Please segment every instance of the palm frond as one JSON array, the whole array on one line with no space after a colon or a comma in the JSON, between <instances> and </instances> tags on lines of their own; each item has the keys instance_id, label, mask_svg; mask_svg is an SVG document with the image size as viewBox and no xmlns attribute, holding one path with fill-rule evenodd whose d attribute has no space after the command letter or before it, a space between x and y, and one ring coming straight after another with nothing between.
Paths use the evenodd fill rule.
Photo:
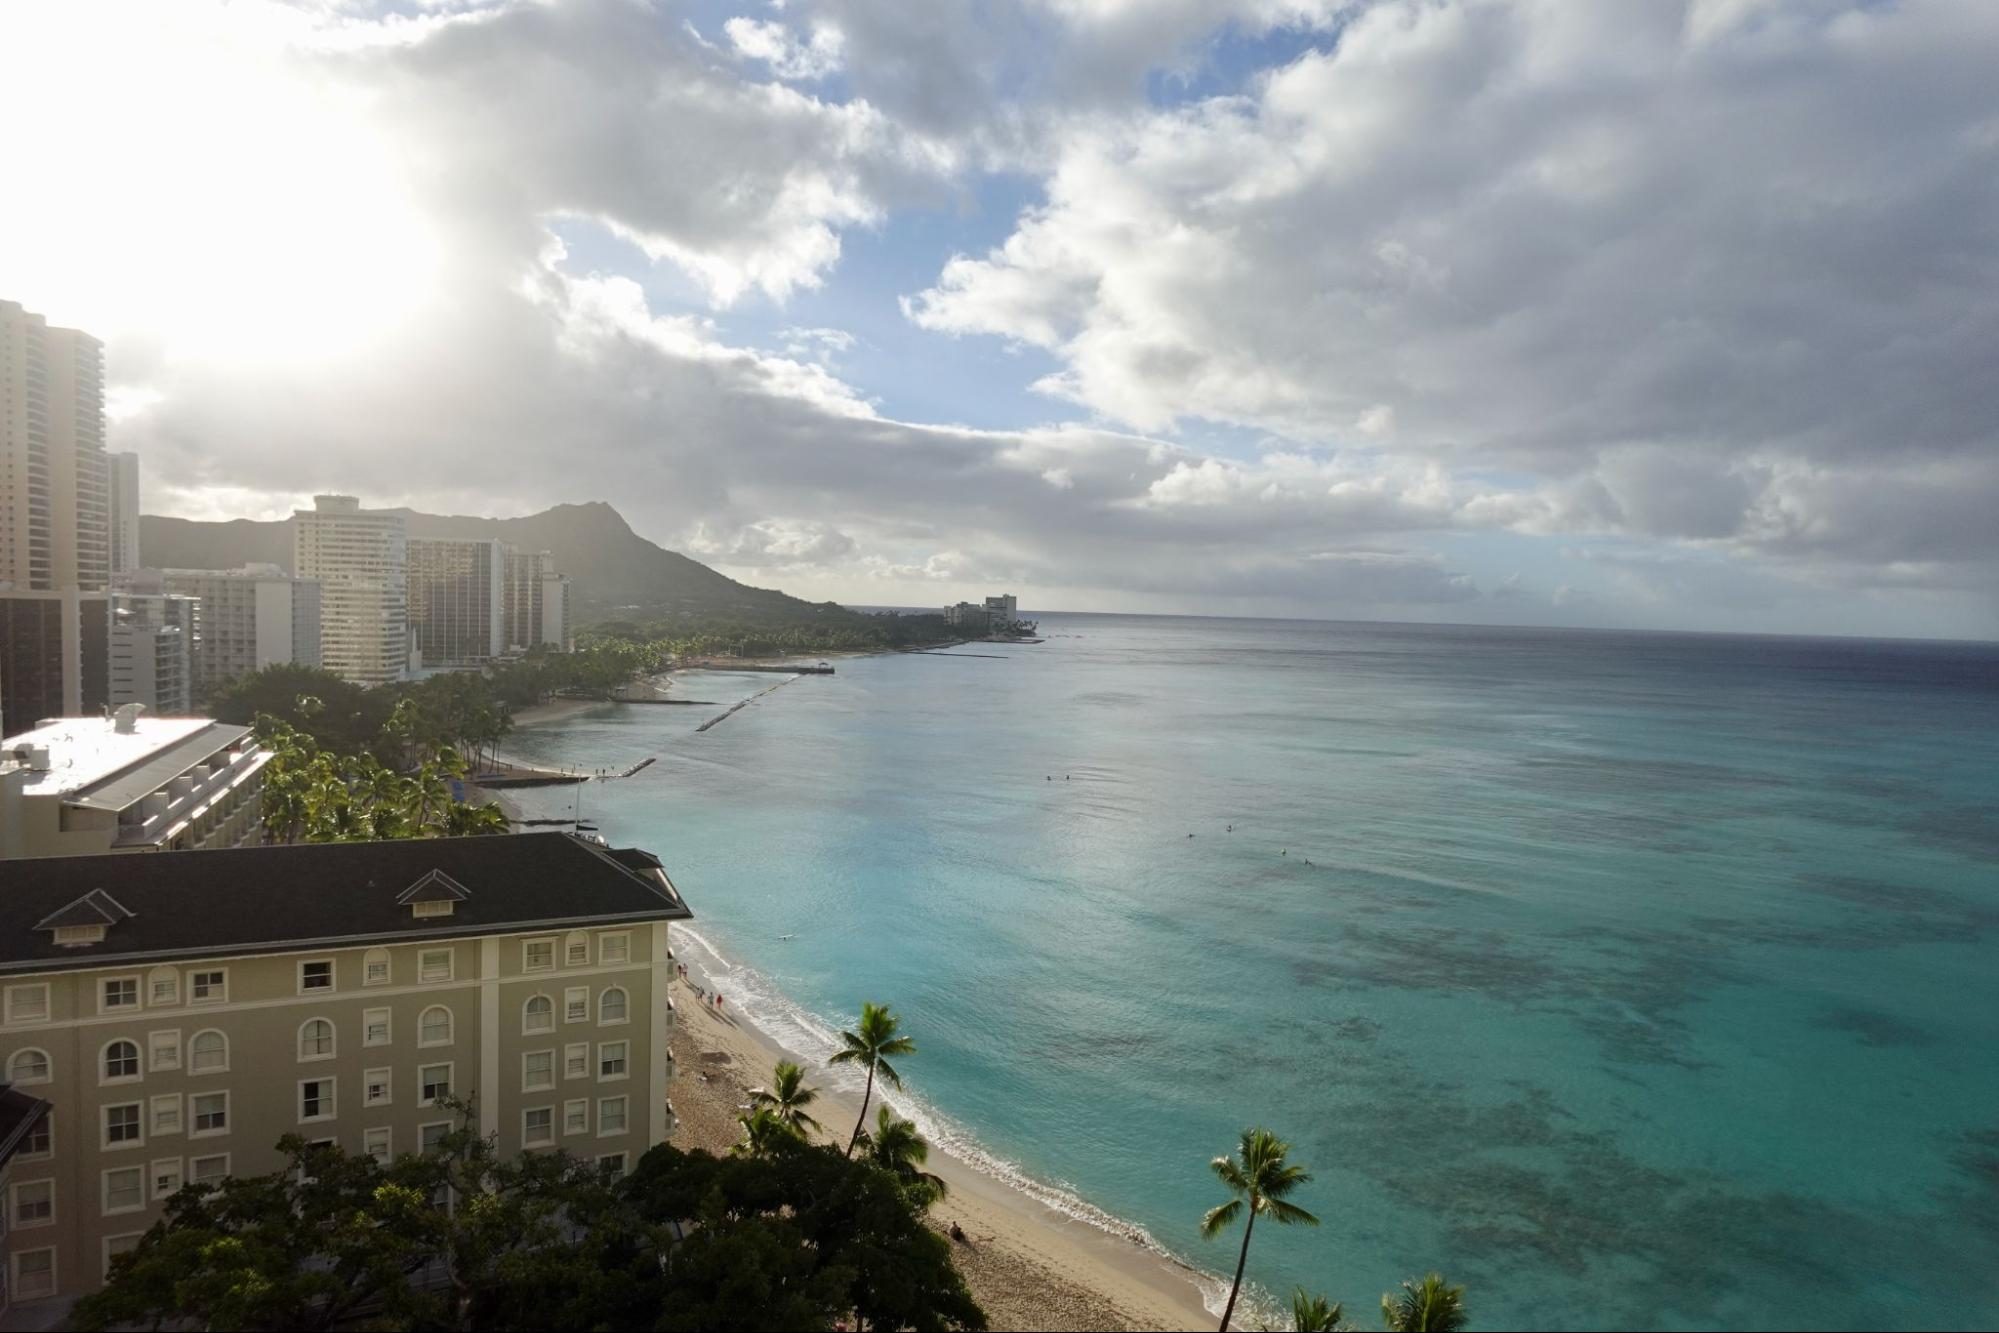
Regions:
<instances>
[{"instance_id":1,"label":"palm frond","mask_svg":"<svg viewBox=\"0 0 1999 1333\"><path fill-rule=\"evenodd\" d=\"M1204 1215L1200 1225L1201 1234L1205 1238L1211 1239L1232 1224L1241 1213L1243 1208L1242 1200L1231 1200L1210 1210Z\"/></svg>"},{"instance_id":2,"label":"palm frond","mask_svg":"<svg viewBox=\"0 0 1999 1333\"><path fill-rule=\"evenodd\" d=\"M1279 1200L1266 1197L1263 1208L1258 1210L1281 1224L1292 1224L1319 1225L1319 1219L1313 1214L1299 1207Z\"/></svg>"}]
</instances>

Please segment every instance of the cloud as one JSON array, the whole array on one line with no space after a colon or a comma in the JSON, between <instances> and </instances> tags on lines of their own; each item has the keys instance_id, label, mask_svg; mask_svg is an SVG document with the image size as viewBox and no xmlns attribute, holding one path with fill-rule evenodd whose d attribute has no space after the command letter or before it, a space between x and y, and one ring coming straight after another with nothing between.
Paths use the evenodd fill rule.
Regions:
<instances>
[{"instance_id":1,"label":"cloud","mask_svg":"<svg viewBox=\"0 0 1999 1333\"><path fill-rule=\"evenodd\" d=\"M781 22L735 17L725 21L724 32L739 55L766 63L777 76L789 80L812 81L825 78L841 70L844 38L839 28L827 23L815 24L808 36L802 39Z\"/></svg>"}]
</instances>

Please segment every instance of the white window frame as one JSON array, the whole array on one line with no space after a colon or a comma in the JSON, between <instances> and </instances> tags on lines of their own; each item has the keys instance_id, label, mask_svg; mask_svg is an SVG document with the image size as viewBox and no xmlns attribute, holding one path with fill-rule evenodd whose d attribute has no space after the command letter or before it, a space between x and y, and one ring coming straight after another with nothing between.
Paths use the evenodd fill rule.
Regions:
<instances>
[{"instance_id":1,"label":"white window frame","mask_svg":"<svg viewBox=\"0 0 1999 1333\"><path fill-rule=\"evenodd\" d=\"M557 1052L555 1048L543 1048L521 1052L521 1091L527 1092L553 1090L560 1081L556 1071ZM536 1056L546 1056L548 1061L547 1077L545 1082L533 1082L529 1069L529 1061Z\"/></svg>"},{"instance_id":2,"label":"white window frame","mask_svg":"<svg viewBox=\"0 0 1999 1333\"><path fill-rule=\"evenodd\" d=\"M134 973L100 977L96 988L97 1000L97 1013L101 1016L106 1014L138 1012L143 1010L144 978L139 974ZM111 985L130 981L133 988L134 1002L128 1005L111 1005L107 1003L107 988Z\"/></svg>"},{"instance_id":3,"label":"white window frame","mask_svg":"<svg viewBox=\"0 0 1999 1333\"><path fill-rule=\"evenodd\" d=\"M597 998L598 1026L622 1026L629 1023L631 1003L630 991L622 986L612 986L604 988ZM616 1019L605 1018L604 997L614 992L618 993L624 999L624 1016Z\"/></svg>"},{"instance_id":4,"label":"white window frame","mask_svg":"<svg viewBox=\"0 0 1999 1333\"><path fill-rule=\"evenodd\" d=\"M382 948L371 948L363 955L363 987L386 985L391 984L393 976L393 959L389 950ZM372 975L372 969L378 962L382 968L382 974L378 979Z\"/></svg>"},{"instance_id":5,"label":"white window frame","mask_svg":"<svg viewBox=\"0 0 1999 1333\"><path fill-rule=\"evenodd\" d=\"M379 1067L366 1070L363 1075L363 1106L368 1107L387 1106L393 1104L393 1070L389 1067ZM379 1076L385 1094L379 1098L372 1097L372 1086Z\"/></svg>"},{"instance_id":6,"label":"white window frame","mask_svg":"<svg viewBox=\"0 0 1999 1333\"><path fill-rule=\"evenodd\" d=\"M297 1091L294 1103L298 1124L315 1124L328 1122L338 1119L338 1108L337 1075L325 1075L314 1077L297 1079ZM305 1089L308 1084L326 1084L322 1099L332 1109L319 1114L307 1115L305 1111Z\"/></svg>"},{"instance_id":7,"label":"white window frame","mask_svg":"<svg viewBox=\"0 0 1999 1333\"><path fill-rule=\"evenodd\" d=\"M148 1133L155 1138L184 1133L187 1124L183 1095L179 1093L153 1095L148 1102ZM172 1108L173 1122L172 1128L162 1128L160 1122L161 1109Z\"/></svg>"},{"instance_id":8,"label":"white window frame","mask_svg":"<svg viewBox=\"0 0 1999 1333\"><path fill-rule=\"evenodd\" d=\"M556 970L556 962L559 952L559 941L554 937L536 937L522 941L521 966L522 973L532 973L551 972ZM548 959L547 964L537 965L532 962L532 952L536 946L546 946L548 950Z\"/></svg>"},{"instance_id":9,"label":"white window frame","mask_svg":"<svg viewBox=\"0 0 1999 1333\"><path fill-rule=\"evenodd\" d=\"M447 948L425 949L420 952L418 958L418 976L420 984L434 984L447 983L454 980L455 968L455 949ZM441 956L444 961L443 975L430 975L432 968L432 961Z\"/></svg>"},{"instance_id":10,"label":"white window frame","mask_svg":"<svg viewBox=\"0 0 1999 1333\"><path fill-rule=\"evenodd\" d=\"M590 1100L586 1098L567 1099L563 1104L563 1136L586 1135L590 1133ZM572 1125L572 1114L581 1113L581 1123Z\"/></svg>"},{"instance_id":11,"label":"white window frame","mask_svg":"<svg viewBox=\"0 0 1999 1333\"><path fill-rule=\"evenodd\" d=\"M146 1050L146 1066L152 1072L178 1071L184 1066L181 1029L151 1030L147 1035ZM160 1058L164 1044L170 1055L169 1060ZM170 1040L163 1043L162 1038Z\"/></svg>"},{"instance_id":12,"label":"white window frame","mask_svg":"<svg viewBox=\"0 0 1999 1333\"><path fill-rule=\"evenodd\" d=\"M42 1024L49 1022L52 999L49 983L43 982L10 985L5 988L5 1024L11 1026ZM30 993L39 993L41 1000L41 1012L39 1016L24 1015L20 1012L23 1006L22 1002Z\"/></svg>"},{"instance_id":13,"label":"white window frame","mask_svg":"<svg viewBox=\"0 0 1999 1333\"><path fill-rule=\"evenodd\" d=\"M211 1092L191 1093L187 1113L187 1135L189 1140L227 1136L233 1129L233 1109L230 1089L219 1089ZM198 1127L199 1113L195 1105L200 1099L219 1095L222 1099L223 1125L220 1129L202 1129Z\"/></svg>"},{"instance_id":14,"label":"white window frame","mask_svg":"<svg viewBox=\"0 0 1999 1333\"><path fill-rule=\"evenodd\" d=\"M32 1179L13 1182L8 1186L7 1229L10 1233L55 1225L58 1219L59 1207L57 1180L53 1177L40 1177ZM49 1190L49 1213L45 1218L24 1222L20 1220L19 1195L28 1186L46 1184Z\"/></svg>"},{"instance_id":15,"label":"white window frame","mask_svg":"<svg viewBox=\"0 0 1999 1333\"><path fill-rule=\"evenodd\" d=\"M432 1129L437 1129L442 1131L440 1138L449 1135L455 1127L453 1122L449 1120L443 1121L421 1122L417 1125L419 1153L426 1153L432 1150L423 1146L426 1132Z\"/></svg>"},{"instance_id":16,"label":"white window frame","mask_svg":"<svg viewBox=\"0 0 1999 1333\"><path fill-rule=\"evenodd\" d=\"M584 932L578 931L570 933L563 938L563 950L564 966L569 968L588 967L590 960L590 937Z\"/></svg>"},{"instance_id":17,"label":"white window frame","mask_svg":"<svg viewBox=\"0 0 1999 1333\"><path fill-rule=\"evenodd\" d=\"M203 1154L199 1156L190 1156L187 1160L187 1168L186 1179L188 1183L204 1183L229 1177L232 1173L231 1154L226 1152L211 1154ZM205 1178L199 1174L199 1164L219 1160L223 1163L220 1176Z\"/></svg>"},{"instance_id":18,"label":"white window frame","mask_svg":"<svg viewBox=\"0 0 1999 1333\"><path fill-rule=\"evenodd\" d=\"M323 1015L313 1015L302 1021L297 1028L295 1036L295 1052L297 1061L304 1063L337 1060L338 1050L337 1026L331 1018ZM304 1044L307 1030L313 1023L325 1023L328 1030L328 1050L323 1053L308 1054Z\"/></svg>"},{"instance_id":19,"label":"white window frame","mask_svg":"<svg viewBox=\"0 0 1999 1333\"><path fill-rule=\"evenodd\" d=\"M165 1159L155 1159L151 1164L148 1176L149 1196L156 1201L169 1198L188 1182L184 1159L179 1156ZM162 1190L160 1181L163 1167L171 1167L174 1182L172 1188Z\"/></svg>"},{"instance_id":20,"label":"white window frame","mask_svg":"<svg viewBox=\"0 0 1999 1333\"><path fill-rule=\"evenodd\" d=\"M188 1038L186 1064L188 1072L191 1076L197 1076L228 1073L230 1069L232 1046L225 1031L221 1029L211 1028L199 1030ZM222 1054L223 1062L220 1067L209 1069L196 1068L194 1047L200 1038L211 1033L222 1038L223 1045Z\"/></svg>"},{"instance_id":21,"label":"white window frame","mask_svg":"<svg viewBox=\"0 0 1999 1333\"><path fill-rule=\"evenodd\" d=\"M630 1043L627 1039L618 1041L597 1043L597 1082L609 1082L628 1081L631 1076L631 1058ZM618 1058L623 1066L622 1071L614 1074L608 1074L603 1071L607 1056L607 1051L612 1048L622 1048Z\"/></svg>"},{"instance_id":22,"label":"white window frame","mask_svg":"<svg viewBox=\"0 0 1999 1333\"><path fill-rule=\"evenodd\" d=\"M426 1070L442 1067L446 1072L444 1095L448 1096L453 1094L457 1086L455 1078L455 1061L444 1061L418 1066L416 1087L417 1097L416 1105L421 1108L434 1107L437 1103L437 1095L424 1096L425 1081L424 1074Z\"/></svg>"},{"instance_id":23,"label":"white window frame","mask_svg":"<svg viewBox=\"0 0 1999 1333\"><path fill-rule=\"evenodd\" d=\"M6 1072L9 1079L18 1086L39 1086L53 1081L53 1058L45 1048L37 1047L24 1047L9 1055L6 1066ZM33 1078L16 1077L15 1062L22 1056L31 1053L42 1055L45 1072L41 1077Z\"/></svg>"},{"instance_id":24,"label":"white window frame","mask_svg":"<svg viewBox=\"0 0 1999 1333\"><path fill-rule=\"evenodd\" d=\"M556 1010L554 998L546 993L537 992L523 1001L521 1011L521 1031L523 1036L535 1036L555 1032L557 1024ZM529 1017L529 1008L538 1000L545 1002L548 1006L548 1023L544 1026L530 1026Z\"/></svg>"},{"instance_id":25,"label":"white window frame","mask_svg":"<svg viewBox=\"0 0 1999 1333\"><path fill-rule=\"evenodd\" d=\"M51 1160L55 1154L55 1137L54 1128L56 1111L52 1108L44 1114L34 1130L24 1140L16 1158L17 1161L28 1162ZM49 1146L43 1151L34 1151L29 1146L33 1141L36 1132L45 1132ZM4 1233L0 1233L0 1239L4 1239Z\"/></svg>"},{"instance_id":26,"label":"white window frame","mask_svg":"<svg viewBox=\"0 0 1999 1333\"><path fill-rule=\"evenodd\" d=\"M144 1211L150 1200L150 1183L149 1168L145 1162L132 1165L106 1168L100 1172L100 1216L114 1216ZM111 1206L109 1195L110 1176L123 1172L136 1172L139 1178L136 1203L115 1208Z\"/></svg>"},{"instance_id":27,"label":"white window frame","mask_svg":"<svg viewBox=\"0 0 1999 1333\"><path fill-rule=\"evenodd\" d=\"M108 1281L111 1271L112 1261L118 1254L131 1252L143 1239L145 1232L128 1232L104 1236L101 1241L102 1271L104 1278ZM121 1241L129 1241L133 1243L124 1250L114 1251L112 1247Z\"/></svg>"},{"instance_id":28,"label":"white window frame","mask_svg":"<svg viewBox=\"0 0 1999 1333\"><path fill-rule=\"evenodd\" d=\"M596 1117L598 1128L596 1134L597 1138L622 1136L630 1133L630 1100L628 1094L614 1097L597 1098ZM608 1130L604 1128L605 1106L611 1103L621 1103L621 1116L623 1123L619 1128Z\"/></svg>"},{"instance_id":29,"label":"white window frame","mask_svg":"<svg viewBox=\"0 0 1999 1333\"><path fill-rule=\"evenodd\" d=\"M591 1074L591 1048L588 1042L566 1044L563 1051L563 1077L565 1081L571 1079L588 1079ZM572 1071L572 1060L580 1056L581 1067Z\"/></svg>"},{"instance_id":30,"label":"white window frame","mask_svg":"<svg viewBox=\"0 0 1999 1333\"><path fill-rule=\"evenodd\" d=\"M602 932L598 937L598 962L600 966L621 966L629 964L631 960L631 933L627 931ZM613 943L619 945L622 957L610 957Z\"/></svg>"},{"instance_id":31,"label":"white window frame","mask_svg":"<svg viewBox=\"0 0 1999 1333\"><path fill-rule=\"evenodd\" d=\"M375 1157L378 1163L385 1165L394 1160L394 1135L392 1126L376 1126L363 1129L362 1150L364 1155ZM382 1150L378 1155L370 1146L370 1140L378 1134L382 1138Z\"/></svg>"},{"instance_id":32,"label":"white window frame","mask_svg":"<svg viewBox=\"0 0 1999 1333\"><path fill-rule=\"evenodd\" d=\"M147 975L147 1007L177 1007L180 1002L180 991L181 979L179 971L175 968L162 966L152 969ZM159 993L159 986L164 981L168 986L167 995L163 1000Z\"/></svg>"},{"instance_id":33,"label":"white window frame","mask_svg":"<svg viewBox=\"0 0 1999 1333\"><path fill-rule=\"evenodd\" d=\"M297 964L297 994L301 996L320 994L337 994L337 965L332 956L300 960ZM323 964L327 969L326 985L309 987L306 983L306 968Z\"/></svg>"},{"instance_id":34,"label":"white window frame","mask_svg":"<svg viewBox=\"0 0 1999 1333\"><path fill-rule=\"evenodd\" d=\"M47 1298L59 1292L59 1262L56 1248L51 1246L17 1251L10 1258L10 1272L9 1293L14 1302ZM30 1256L44 1254L49 1255L48 1284L46 1289L29 1290L24 1286L21 1275L24 1260Z\"/></svg>"},{"instance_id":35,"label":"white window frame","mask_svg":"<svg viewBox=\"0 0 1999 1333\"><path fill-rule=\"evenodd\" d=\"M146 1049L132 1037L120 1035L109 1038L100 1045L97 1061L97 1082L99 1087L133 1084L143 1081L146 1064ZM113 1046L130 1045L135 1053L135 1073L115 1076L108 1073L109 1054Z\"/></svg>"},{"instance_id":36,"label":"white window frame","mask_svg":"<svg viewBox=\"0 0 1999 1333\"><path fill-rule=\"evenodd\" d=\"M597 1155L595 1161L600 1170L607 1164L615 1160L618 1164L617 1174L621 1177L629 1173L629 1166L628 1153L624 1151L601 1154Z\"/></svg>"},{"instance_id":37,"label":"white window frame","mask_svg":"<svg viewBox=\"0 0 1999 1333\"><path fill-rule=\"evenodd\" d=\"M100 1106L100 1150L105 1151L120 1151L143 1147L147 1140L147 1103L142 1099L136 1102L106 1103ZM139 1135L134 1139L128 1139L115 1143L110 1140L110 1112L115 1109L124 1109L128 1107L135 1108L138 1112L136 1122Z\"/></svg>"},{"instance_id":38,"label":"white window frame","mask_svg":"<svg viewBox=\"0 0 1999 1333\"><path fill-rule=\"evenodd\" d=\"M522 1108L521 1115L521 1143L523 1148L551 1147L555 1144L558 1138L555 1121L555 1109L553 1105ZM546 1134L541 1139L531 1138L528 1126L529 1116L537 1112L543 1113L548 1117Z\"/></svg>"},{"instance_id":39,"label":"white window frame","mask_svg":"<svg viewBox=\"0 0 1999 1333\"><path fill-rule=\"evenodd\" d=\"M393 1041L393 1009L386 1007L376 1007L363 1010L363 1047L378 1047L391 1045ZM376 1039L373 1033L378 1017L382 1027L382 1035L380 1039Z\"/></svg>"},{"instance_id":40,"label":"white window frame","mask_svg":"<svg viewBox=\"0 0 1999 1333\"><path fill-rule=\"evenodd\" d=\"M456 1014L448 1005L435 1004L426 1007L418 1016L418 1048L428 1048L445 1047L454 1044L456 1032ZM441 1039L429 1038L424 1035L425 1019L434 1013L442 1012L446 1018L446 1035Z\"/></svg>"},{"instance_id":41,"label":"white window frame","mask_svg":"<svg viewBox=\"0 0 1999 1333\"><path fill-rule=\"evenodd\" d=\"M567 1023L588 1023L590 1019L590 991L588 985L566 988L564 992L562 1022ZM580 1003L581 1009L579 1014L577 1007Z\"/></svg>"},{"instance_id":42,"label":"white window frame","mask_svg":"<svg viewBox=\"0 0 1999 1333\"><path fill-rule=\"evenodd\" d=\"M187 981L188 1004L193 1005L227 1004L229 996L229 976L227 967L188 968L189 974ZM219 993L199 997L196 993L199 978L212 975L219 978Z\"/></svg>"}]
</instances>

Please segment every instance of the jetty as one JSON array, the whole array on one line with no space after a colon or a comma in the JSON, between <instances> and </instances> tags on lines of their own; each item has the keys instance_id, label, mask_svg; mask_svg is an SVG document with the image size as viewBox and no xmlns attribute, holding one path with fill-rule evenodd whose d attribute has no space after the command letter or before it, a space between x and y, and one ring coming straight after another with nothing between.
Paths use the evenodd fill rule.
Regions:
<instances>
[{"instance_id":1,"label":"jetty","mask_svg":"<svg viewBox=\"0 0 1999 1333\"><path fill-rule=\"evenodd\" d=\"M698 660L677 664L676 669L694 669L718 672L768 673L794 675L835 675L835 667L823 661L815 665L791 665L730 663L724 664Z\"/></svg>"},{"instance_id":2,"label":"jetty","mask_svg":"<svg viewBox=\"0 0 1999 1333\"><path fill-rule=\"evenodd\" d=\"M704 732L720 723L749 704L783 686L792 682L795 676L778 682L740 701L716 716L709 719L696 728L697 733Z\"/></svg>"}]
</instances>

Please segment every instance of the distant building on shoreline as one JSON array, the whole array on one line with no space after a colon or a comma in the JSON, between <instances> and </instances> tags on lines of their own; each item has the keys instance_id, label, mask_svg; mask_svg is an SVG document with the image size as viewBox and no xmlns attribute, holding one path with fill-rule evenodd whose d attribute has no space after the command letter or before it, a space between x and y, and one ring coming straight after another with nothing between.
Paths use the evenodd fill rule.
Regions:
<instances>
[{"instance_id":1,"label":"distant building on shoreline","mask_svg":"<svg viewBox=\"0 0 1999 1333\"><path fill-rule=\"evenodd\" d=\"M986 596L983 603L960 602L943 608L943 615L946 623L965 630L989 633L1013 633L1022 626L1017 613L1017 598L1012 594Z\"/></svg>"},{"instance_id":2,"label":"distant building on shoreline","mask_svg":"<svg viewBox=\"0 0 1999 1333\"><path fill-rule=\"evenodd\" d=\"M523 650L543 645L559 651L567 649L569 621L569 580L555 571L550 551L526 552L507 547L502 631L509 650Z\"/></svg>"},{"instance_id":3,"label":"distant building on shoreline","mask_svg":"<svg viewBox=\"0 0 1999 1333\"><path fill-rule=\"evenodd\" d=\"M183 717L193 713L198 598L174 593L121 590L109 594L109 702L113 707L138 703L156 717Z\"/></svg>"},{"instance_id":4,"label":"distant building on shoreline","mask_svg":"<svg viewBox=\"0 0 1999 1333\"><path fill-rule=\"evenodd\" d=\"M313 667L322 666L321 587L315 580L291 578L273 564L251 564L235 570L164 569L156 576L165 590L199 598L198 633L194 658L194 694L199 702L220 684L268 666L287 663Z\"/></svg>"},{"instance_id":5,"label":"distant building on shoreline","mask_svg":"<svg viewBox=\"0 0 1999 1333\"><path fill-rule=\"evenodd\" d=\"M408 540L409 615L414 641L424 667L459 667L483 664L502 654L507 646L505 631L506 571L508 549L499 540L421 539Z\"/></svg>"},{"instance_id":6,"label":"distant building on shoreline","mask_svg":"<svg viewBox=\"0 0 1999 1333\"><path fill-rule=\"evenodd\" d=\"M110 574L113 580L141 569L140 544L140 474L138 457L130 452L107 453L109 464L109 494Z\"/></svg>"},{"instance_id":7,"label":"distant building on shoreline","mask_svg":"<svg viewBox=\"0 0 1999 1333\"><path fill-rule=\"evenodd\" d=\"M85 332L53 326L15 302L0 300L0 586L26 591L103 590L111 574L110 460L105 452L103 344Z\"/></svg>"},{"instance_id":8,"label":"distant building on shoreline","mask_svg":"<svg viewBox=\"0 0 1999 1333\"><path fill-rule=\"evenodd\" d=\"M322 666L352 683L369 686L403 680L410 667L411 640L408 599L408 542L405 518L399 512L363 510L355 496L319 495L312 510L293 511L294 575L320 584Z\"/></svg>"}]
</instances>

